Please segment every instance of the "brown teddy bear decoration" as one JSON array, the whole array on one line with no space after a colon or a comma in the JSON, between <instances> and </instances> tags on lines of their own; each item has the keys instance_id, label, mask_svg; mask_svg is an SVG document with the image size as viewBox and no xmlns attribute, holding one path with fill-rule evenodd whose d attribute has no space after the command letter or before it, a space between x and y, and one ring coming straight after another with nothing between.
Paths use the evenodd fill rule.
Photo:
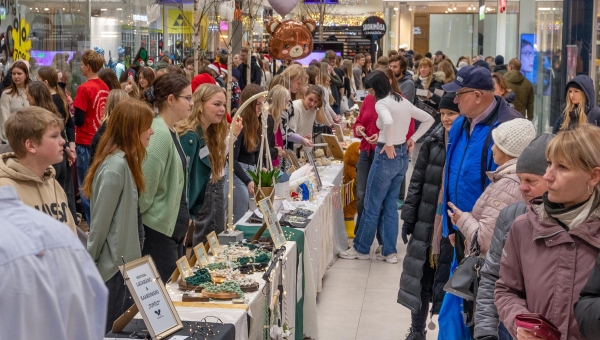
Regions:
<instances>
[{"instance_id":1,"label":"brown teddy bear decoration","mask_svg":"<svg viewBox=\"0 0 600 340\"><path fill-rule=\"evenodd\" d=\"M272 37L269 43L269 53L274 57L281 60L288 59L301 59L307 57L312 52L313 48L312 32L316 30L316 22L311 19L307 19L302 22L298 22L293 20L288 20L281 22L277 20L271 20L267 25L266 29Z\"/></svg>"}]
</instances>

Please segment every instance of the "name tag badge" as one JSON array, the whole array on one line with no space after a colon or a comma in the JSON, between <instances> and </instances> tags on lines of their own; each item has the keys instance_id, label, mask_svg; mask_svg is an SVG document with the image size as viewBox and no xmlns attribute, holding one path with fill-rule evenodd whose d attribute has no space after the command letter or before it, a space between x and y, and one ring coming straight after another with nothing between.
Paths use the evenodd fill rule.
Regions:
<instances>
[{"instance_id":1,"label":"name tag badge","mask_svg":"<svg viewBox=\"0 0 600 340\"><path fill-rule=\"evenodd\" d=\"M207 146L205 146L199 151L199 155L200 159L202 159L208 156L209 155L209 151Z\"/></svg>"}]
</instances>

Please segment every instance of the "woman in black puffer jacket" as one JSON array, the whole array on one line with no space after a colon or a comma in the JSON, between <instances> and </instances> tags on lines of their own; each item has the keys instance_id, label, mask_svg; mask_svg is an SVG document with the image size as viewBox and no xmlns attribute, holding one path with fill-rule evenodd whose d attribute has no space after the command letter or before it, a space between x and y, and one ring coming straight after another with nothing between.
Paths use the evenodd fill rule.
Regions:
<instances>
[{"instance_id":1,"label":"woman in black puffer jacket","mask_svg":"<svg viewBox=\"0 0 600 340\"><path fill-rule=\"evenodd\" d=\"M459 108L454 102L455 93L447 93L440 101L441 122L425 140L421 149L411 178L406 201L403 207L401 217L404 223L402 230L402 237L405 245L408 241L407 253L404 259L397 302L411 310L411 328L406 339L416 340L425 339L425 327L430 301L433 301L431 314L438 314L440 310L444 296L443 286L448 279L450 272L450 267L453 257L453 248L447 238L442 238L441 227L441 218L444 211L440 192L443 188L442 182L446 156L446 148L447 134L453 122L458 116ZM409 242L407 236L412 235Z\"/></svg>"}]
</instances>

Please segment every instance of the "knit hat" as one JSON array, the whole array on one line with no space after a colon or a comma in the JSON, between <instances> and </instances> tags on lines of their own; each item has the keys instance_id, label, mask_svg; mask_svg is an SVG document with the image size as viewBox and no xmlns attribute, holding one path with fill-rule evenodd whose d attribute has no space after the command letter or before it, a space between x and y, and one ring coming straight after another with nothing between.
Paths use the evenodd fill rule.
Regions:
<instances>
[{"instance_id":1,"label":"knit hat","mask_svg":"<svg viewBox=\"0 0 600 340\"><path fill-rule=\"evenodd\" d=\"M509 156L517 158L535 137L536 133L534 126L529 120L522 118L518 118L502 123L492 131L492 135L495 145L502 151Z\"/></svg>"},{"instance_id":2,"label":"knit hat","mask_svg":"<svg viewBox=\"0 0 600 340\"><path fill-rule=\"evenodd\" d=\"M567 85L567 91L568 93L568 88L574 88L579 90L580 91L584 92L584 91L580 85L576 82L569 82Z\"/></svg>"},{"instance_id":3,"label":"knit hat","mask_svg":"<svg viewBox=\"0 0 600 340\"><path fill-rule=\"evenodd\" d=\"M504 63L504 57L501 55L497 55L495 58L495 65L503 65Z\"/></svg>"},{"instance_id":4,"label":"knit hat","mask_svg":"<svg viewBox=\"0 0 600 340\"><path fill-rule=\"evenodd\" d=\"M460 113L460 111L458 106L459 105L454 103L455 96L455 92L447 92L441 99L439 106L439 109L447 109Z\"/></svg>"},{"instance_id":5,"label":"knit hat","mask_svg":"<svg viewBox=\"0 0 600 340\"><path fill-rule=\"evenodd\" d=\"M213 64L209 64L208 67L210 69L211 69L217 73L218 76L220 74L220 70L219 67Z\"/></svg>"},{"instance_id":6,"label":"knit hat","mask_svg":"<svg viewBox=\"0 0 600 340\"><path fill-rule=\"evenodd\" d=\"M518 158L516 165L516 173L527 173L536 174L542 176L545 174L547 166L547 161L545 153L548 143L556 136L545 132L536 138L526 147Z\"/></svg>"}]
</instances>

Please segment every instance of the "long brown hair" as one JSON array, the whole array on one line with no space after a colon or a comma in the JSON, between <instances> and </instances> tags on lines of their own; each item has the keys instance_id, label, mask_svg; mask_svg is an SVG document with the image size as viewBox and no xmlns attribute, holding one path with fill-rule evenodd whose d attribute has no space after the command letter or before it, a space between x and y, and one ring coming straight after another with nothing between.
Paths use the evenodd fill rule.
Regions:
<instances>
[{"instance_id":1,"label":"long brown hair","mask_svg":"<svg viewBox=\"0 0 600 340\"><path fill-rule=\"evenodd\" d=\"M63 118L66 122L70 115L69 110L67 99L65 94L61 87L58 84L58 73L55 68L49 67L41 67L38 71L38 79L42 82L46 81L48 85L46 85L49 89L53 90L58 94L62 101L65 114Z\"/></svg>"},{"instance_id":2,"label":"long brown hair","mask_svg":"<svg viewBox=\"0 0 600 340\"><path fill-rule=\"evenodd\" d=\"M423 89L428 90L431 84L433 77L434 70L433 67L433 63L431 59L427 58L424 58L420 60L419 65L418 75L420 78L420 70L424 65L429 67L430 71L426 79L427 79L424 85L423 83Z\"/></svg>"},{"instance_id":3,"label":"long brown hair","mask_svg":"<svg viewBox=\"0 0 600 340\"><path fill-rule=\"evenodd\" d=\"M109 90L120 89L121 87L118 78L116 77L116 73L111 69L106 68L102 69L98 72L98 77L106 84L109 89Z\"/></svg>"},{"instance_id":4,"label":"long brown hair","mask_svg":"<svg viewBox=\"0 0 600 340\"><path fill-rule=\"evenodd\" d=\"M124 151L126 160L139 193L143 192L145 187L144 176L142 170L142 165L143 161L146 156L146 149L140 139L140 135L151 127L154 115L148 105L139 100L133 99L121 101L114 109L108 122L106 131L101 138L97 149L98 151L91 165L83 183L83 191L86 196L91 198L94 177L100 166L111 154L118 150Z\"/></svg>"},{"instance_id":5,"label":"long brown hair","mask_svg":"<svg viewBox=\"0 0 600 340\"><path fill-rule=\"evenodd\" d=\"M50 91L47 86L43 83L39 81L33 81L28 85L26 90L29 94L35 101L35 106L43 108L53 113L58 117L64 120L66 117L62 117L52 99Z\"/></svg>"},{"instance_id":6,"label":"long brown hair","mask_svg":"<svg viewBox=\"0 0 600 340\"><path fill-rule=\"evenodd\" d=\"M256 113L257 100L255 100L243 109L240 115L242 118L244 126L244 145L249 152L253 151L258 147L260 140L260 122ZM263 91L259 85L255 84L250 84L245 87L241 94L240 104L242 104L253 96Z\"/></svg>"},{"instance_id":7,"label":"long brown hair","mask_svg":"<svg viewBox=\"0 0 600 340\"><path fill-rule=\"evenodd\" d=\"M144 79L148 82L148 88L144 89L145 90L149 88L153 85L155 79L155 75L154 71L150 68L149 67L145 67L141 69L138 75L142 75ZM139 85L139 76L138 77L138 86L142 89L141 85Z\"/></svg>"},{"instance_id":8,"label":"long brown hair","mask_svg":"<svg viewBox=\"0 0 600 340\"><path fill-rule=\"evenodd\" d=\"M26 88L28 86L30 81L29 76L29 68L27 64L24 63L26 62L20 61L16 61L13 65L10 71L12 74L12 69L17 68L23 71L25 75L25 79L24 84ZM3 92L10 93L12 97L13 96L18 94L18 90L17 85L13 82L10 86L3 90Z\"/></svg>"},{"instance_id":9,"label":"long brown hair","mask_svg":"<svg viewBox=\"0 0 600 340\"><path fill-rule=\"evenodd\" d=\"M227 120L224 118L219 124L211 124L204 133L205 143L210 151L209 158L211 165L211 182L215 182L219 180L225 165L225 150L226 146L225 143L228 130ZM193 103L192 113L184 120L176 126L177 133L181 136L190 131L197 131L198 127L201 127L200 120L203 113L203 105L218 93L224 93L219 85L211 84L202 84L196 90L193 95Z\"/></svg>"}]
</instances>

